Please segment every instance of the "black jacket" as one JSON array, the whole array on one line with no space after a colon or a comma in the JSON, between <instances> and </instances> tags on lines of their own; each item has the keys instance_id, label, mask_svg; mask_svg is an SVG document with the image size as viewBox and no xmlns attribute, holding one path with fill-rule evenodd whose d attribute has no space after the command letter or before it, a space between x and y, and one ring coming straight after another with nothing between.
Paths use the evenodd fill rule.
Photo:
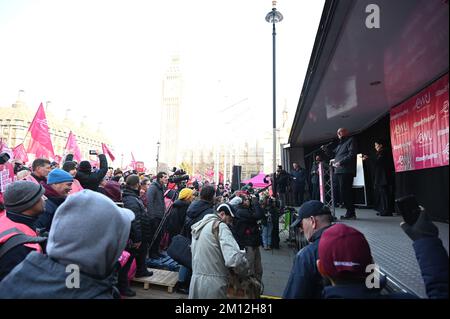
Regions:
<instances>
[{"instance_id":1,"label":"black jacket","mask_svg":"<svg viewBox=\"0 0 450 319\"><path fill-rule=\"evenodd\" d=\"M37 219L35 223L36 229L39 229L40 231L49 232L51 227L54 215L58 207L65 201L66 197L61 197L52 189L50 185L43 185L46 190L45 195L47 199L45 203L45 210Z\"/></svg>"},{"instance_id":2,"label":"black jacket","mask_svg":"<svg viewBox=\"0 0 450 319\"><path fill-rule=\"evenodd\" d=\"M374 160L374 186L379 186L394 185L394 172L395 170L392 157L384 150L379 151L381 152L377 152L376 156Z\"/></svg>"},{"instance_id":3,"label":"black jacket","mask_svg":"<svg viewBox=\"0 0 450 319\"><path fill-rule=\"evenodd\" d=\"M156 181L154 181L149 187L146 194L147 198L147 203L148 211L151 217L161 219L164 217L165 212L164 191L163 186Z\"/></svg>"},{"instance_id":4,"label":"black jacket","mask_svg":"<svg viewBox=\"0 0 450 319\"><path fill-rule=\"evenodd\" d=\"M290 175L284 170L283 170L280 172L281 173L276 175L276 179L277 191L279 193L286 193L287 191L287 187L290 181Z\"/></svg>"},{"instance_id":5,"label":"black jacket","mask_svg":"<svg viewBox=\"0 0 450 319\"><path fill-rule=\"evenodd\" d=\"M261 233L259 228L258 221L264 217L264 210L262 209L257 201L254 201L252 206L249 208L242 206L242 204L238 206L235 217L233 223L233 234L241 249L247 246L254 247L259 247L261 244Z\"/></svg>"},{"instance_id":6,"label":"black jacket","mask_svg":"<svg viewBox=\"0 0 450 319\"><path fill-rule=\"evenodd\" d=\"M98 171L94 172L87 172L77 171L75 178L80 182L81 186L85 189L89 189L97 192L99 185L105 176L108 170L108 163L105 154L99 154L100 167Z\"/></svg>"},{"instance_id":7,"label":"black jacket","mask_svg":"<svg viewBox=\"0 0 450 319\"><path fill-rule=\"evenodd\" d=\"M181 200L176 200L173 205L172 211L171 212L168 218L166 226L170 236L172 237L176 235L181 233L186 217L186 213L190 203L189 201Z\"/></svg>"},{"instance_id":8,"label":"black jacket","mask_svg":"<svg viewBox=\"0 0 450 319\"><path fill-rule=\"evenodd\" d=\"M130 236L131 240L136 243L143 241L148 241L152 235L152 229L149 215L148 214L142 201L139 196L139 191L126 187L123 189L122 200L125 208L127 208L133 211L135 215L135 219L132 223L131 227Z\"/></svg>"},{"instance_id":9,"label":"black jacket","mask_svg":"<svg viewBox=\"0 0 450 319\"><path fill-rule=\"evenodd\" d=\"M356 165L357 145L356 141L354 137L343 137L339 142L337 146L331 151L327 149L327 155L334 157L335 161L340 163L340 167L335 168L335 174L351 174L356 177Z\"/></svg>"},{"instance_id":10,"label":"black jacket","mask_svg":"<svg viewBox=\"0 0 450 319\"><path fill-rule=\"evenodd\" d=\"M213 203L208 202L203 200L196 200L190 204L187 210L186 215L186 219L181 234L186 237L190 239L192 238L191 231L191 226L202 219L205 215L214 213L213 207Z\"/></svg>"},{"instance_id":11,"label":"black jacket","mask_svg":"<svg viewBox=\"0 0 450 319\"><path fill-rule=\"evenodd\" d=\"M23 245L18 245L7 252L0 260L0 281L7 275L10 273L13 268L23 261L30 252L34 251L34 249L27 247ZM19 214L7 212L7 217L14 222L26 225L35 231L35 224L36 218Z\"/></svg>"}]
</instances>

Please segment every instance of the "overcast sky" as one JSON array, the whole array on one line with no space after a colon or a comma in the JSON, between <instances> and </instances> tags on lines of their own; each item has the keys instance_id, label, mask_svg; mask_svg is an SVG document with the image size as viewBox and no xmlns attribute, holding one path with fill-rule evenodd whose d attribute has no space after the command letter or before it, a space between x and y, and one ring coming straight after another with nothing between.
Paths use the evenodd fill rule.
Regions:
<instances>
[{"instance_id":1,"label":"overcast sky","mask_svg":"<svg viewBox=\"0 0 450 319\"><path fill-rule=\"evenodd\" d=\"M182 144L214 143L214 135L201 132L231 131L243 137L261 134L272 127L272 26L263 19L272 7L272 0L227 1L223 0L166 0L160 1L136 0L0 0L0 106L8 106L15 102L20 89L25 90L25 102L36 110L40 102L52 101L52 111L63 116L65 109L70 108L75 121L88 114L88 121L95 127L101 120L105 132L113 142L118 157L123 151L126 160L131 150L137 159L153 165L158 140L163 77L174 54L180 57L183 80L182 125ZM285 19L277 25L277 106L280 115L286 104L292 118L297 105L323 7L324 0L279 0L277 7ZM236 106L222 111L238 101Z\"/></svg>"}]
</instances>

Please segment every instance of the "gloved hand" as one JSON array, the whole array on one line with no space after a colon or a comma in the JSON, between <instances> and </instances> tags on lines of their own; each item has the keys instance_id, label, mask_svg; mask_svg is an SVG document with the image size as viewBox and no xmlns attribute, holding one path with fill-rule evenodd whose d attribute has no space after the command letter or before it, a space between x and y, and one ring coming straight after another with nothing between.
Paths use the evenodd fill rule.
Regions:
<instances>
[{"instance_id":1,"label":"gloved hand","mask_svg":"<svg viewBox=\"0 0 450 319\"><path fill-rule=\"evenodd\" d=\"M413 241L424 238L431 237L438 237L438 228L432 223L423 207L420 206L421 211L419 216L415 224L412 226L403 221L400 225L404 231Z\"/></svg>"}]
</instances>

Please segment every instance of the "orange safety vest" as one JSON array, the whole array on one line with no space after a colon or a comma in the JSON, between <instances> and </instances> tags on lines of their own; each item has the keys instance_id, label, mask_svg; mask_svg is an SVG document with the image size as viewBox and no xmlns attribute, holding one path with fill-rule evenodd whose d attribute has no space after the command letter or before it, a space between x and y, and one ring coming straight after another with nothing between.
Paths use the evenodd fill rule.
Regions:
<instances>
[{"instance_id":1,"label":"orange safety vest","mask_svg":"<svg viewBox=\"0 0 450 319\"><path fill-rule=\"evenodd\" d=\"M30 228L24 224L14 222L10 219L9 219L6 214L0 216L0 245L4 244L8 240L13 236L20 234L24 234L31 237L38 237L35 231ZM37 251L41 253L43 252L42 248L39 243L27 243L23 245Z\"/></svg>"}]
</instances>

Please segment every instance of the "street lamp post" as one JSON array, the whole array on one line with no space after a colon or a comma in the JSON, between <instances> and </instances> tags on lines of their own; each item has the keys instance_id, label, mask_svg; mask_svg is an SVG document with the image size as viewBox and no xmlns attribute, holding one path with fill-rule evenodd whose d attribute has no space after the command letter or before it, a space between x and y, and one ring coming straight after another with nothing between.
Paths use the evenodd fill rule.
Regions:
<instances>
[{"instance_id":1,"label":"street lamp post","mask_svg":"<svg viewBox=\"0 0 450 319\"><path fill-rule=\"evenodd\" d=\"M273 6L272 10L266 15L265 20L270 23L272 23L272 27L273 33L272 31L273 49L273 106L273 171L275 175L276 169L276 29L275 24L283 20L283 15L276 9L276 5L277 1L272 1L272 6Z\"/></svg>"},{"instance_id":2,"label":"street lamp post","mask_svg":"<svg viewBox=\"0 0 450 319\"><path fill-rule=\"evenodd\" d=\"M157 150L156 165L156 173L160 172L159 171L159 155L160 143L158 140L157 145Z\"/></svg>"}]
</instances>

